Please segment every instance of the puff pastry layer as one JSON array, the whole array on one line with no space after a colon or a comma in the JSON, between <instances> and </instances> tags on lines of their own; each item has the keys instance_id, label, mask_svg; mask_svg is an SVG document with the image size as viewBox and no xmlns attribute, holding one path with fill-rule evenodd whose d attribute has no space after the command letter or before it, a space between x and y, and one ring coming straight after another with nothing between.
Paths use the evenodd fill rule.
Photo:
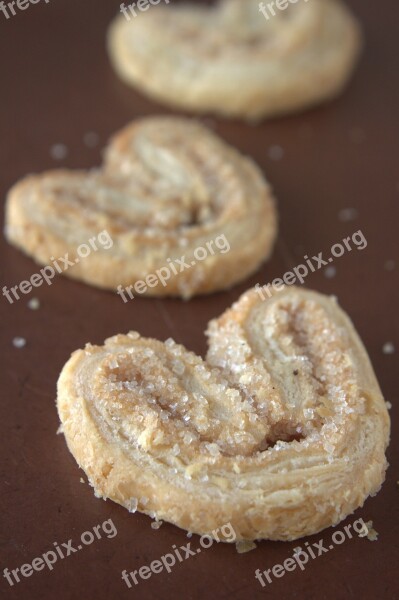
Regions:
<instances>
[{"instance_id":1,"label":"puff pastry layer","mask_svg":"<svg viewBox=\"0 0 399 600\"><path fill-rule=\"evenodd\" d=\"M58 386L58 409L68 447L94 487L97 495L203 535L230 522L239 539L259 539L290 540L314 533L341 521L381 488L387 465L384 454L389 438L389 416L368 356L350 320L331 298L302 289L288 288L264 302L252 289L218 319L208 324L209 349L206 361L170 340L164 343L132 333L107 339L104 346L90 346L74 353L60 375Z\"/></svg>"},{"instance_id":2,"label":"puff pastry layer","mask_svg":"<svg viewBox=\"0 0 399 600\"><path fill-rule=\"evenodd\" d=\"M79 245L106 229L114 242L112 248L100 248L65 272L67 276L104 288L128 287L183 257L190 268L171 270L167 285L153 285L147 288L146 295L188 297L229 287L250 275L270 254L277 231L277 219L273 195L257 166L196 121L185 119L162 117L152 117L133 122L115 136L106 150L103 169L88 171L50 171L40 175L29 176L14 186L9 193L6 210L6 233L8 240L42 264L51 264L51 257L63 256L68 251L70 261L76 262ZM224 236L228 244L219 244L220 252L214 242L219 236ZM196 260L195 251L204 247L206 258L201 252L201 260Z\"/></svg>"},{"instance_id":3,"label":"puff pastry layer","mask_svg":"<svg viewBox=\"0 0 399 600\"><path fill-rule=\"evenodd\" d=\"M361 44L360 27L340 0L300 0L283 10L275 9L275 15L267 19L260 13L258 0L222 0L213 7L193 5L161 5L142 13L129 21L121 14L111 24L108 36L108 46L112 64L122 79L156 99L173 106L201 113L211 112L230 117L257 119L298 110L336 96L348 80L358 56Z\"/></svg>"}]
</instances>

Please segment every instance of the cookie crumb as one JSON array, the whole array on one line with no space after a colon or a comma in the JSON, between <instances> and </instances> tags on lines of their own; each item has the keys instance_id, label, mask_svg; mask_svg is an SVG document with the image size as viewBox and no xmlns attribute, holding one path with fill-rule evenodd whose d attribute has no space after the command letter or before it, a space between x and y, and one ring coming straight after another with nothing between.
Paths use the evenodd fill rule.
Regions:
<instances>
[{"instance_id":1,"label":"cookie crumb","mask_svg":"<svg viewBox=\"0 0 399 600\"><path fill-rule=\"evenodd\" d=\"M12 342L14 347L17 348L23 348L26 344L26 339L22 337L16 336L18 337L14 337Z\"/></svg>"},{"instance_id":2,"label":"cookie crumb","mask_svg":"<svg viewBox=\"0 0 399 600\"><path fill-rule=\"evenodd\" d=\"M247 540L241 540L237 542L236 543L236 550L238 554L246 553L256 548L257 547L255 543L251 541Z\"/></svg>"},{"instance_id":3,"label":"cookie crumb","mask_svg":"<svg viewBox=\"0 0 399 600\"><path fill-rule=\"evenodd\" d=\"M365 534L368 540L371 541L377 541L378 539L378 533L373 527L373 520L372 522L371 520L366 523L367 533Z\"/></svg>"},{"instance_id":4,"label":"cookie crumb","mask_svg":"<svg viewBox=\"0 0 399 600\"><path fill-rule=\"evenodd\" d=\"M80 481L80 483L83 483L84 485L85 481L81 476Z\"/></svg>"},{"instance_id":5,"label":"cookie crumb","mask_svg":"<svg viewBox=\"0 0 399 600\"><path fill-rule=\"evenodd\" d=\"M157 530L162 526L163 522L163 521L159 520L161 521L153 521L151 524L151 528L155 530Z\"/></svg>"}]
</instances>

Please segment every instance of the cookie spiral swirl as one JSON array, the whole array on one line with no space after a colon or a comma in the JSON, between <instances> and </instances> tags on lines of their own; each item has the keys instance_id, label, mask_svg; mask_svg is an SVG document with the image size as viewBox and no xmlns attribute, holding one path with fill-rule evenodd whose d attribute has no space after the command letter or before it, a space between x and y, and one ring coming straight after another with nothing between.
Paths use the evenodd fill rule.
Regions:
<instances>
[{"instance_id":1,"label":"cookie spiral swirl","mask_svg":"<svg viewBox=\"0 0 399 600\"><path fill-rule=\"evenodd\" d=\"M132 333L111 338L102 346L89 346L74 353L62 371L58 386L58 408L68 447L86 473L97 494L199 534L208 533L226 523L232 524L238 539L258 539L293 540L338 523L380 489L387 465L384 454L389 438L389 416L366 351L352 325L335 300L303 289L288 288L264 302L253 289L247 293L229 310L208 326L209 349L206 361L170 340L164 343Z\"/></svg>"}]
</instances>

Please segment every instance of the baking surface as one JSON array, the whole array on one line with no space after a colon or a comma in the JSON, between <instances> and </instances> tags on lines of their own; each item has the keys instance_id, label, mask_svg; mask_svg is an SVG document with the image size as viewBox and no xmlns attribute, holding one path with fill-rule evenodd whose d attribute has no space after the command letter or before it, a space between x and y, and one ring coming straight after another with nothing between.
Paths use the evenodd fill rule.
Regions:
<instances>
[{"instance_id":1,"label":"baking surface","mask_svg":"<svg viewBox=\"0 0 399 600\"><path fill-rule=\"evenodd\" d=\"M115 598L171 599L230 598L304 598L308 599L399 598L398 563L399 531L398 390L395 370L399 350L398 311L399 124L399 80L397 76L397 27L399 8L394 0L385 0L384 5L358 0L350 3L364 24L367 47L349 89L339 100L305 113L254 126L211 118L203 119L222 137L256 160L273 186L279 202L280 234L272 259L249 280L227 292L189 301L136 298L125 305L117 294L105 292L59 277L11 304L1 295L1 487L1 569L16 569L71 539L76 548L81 534L111 518L118 533L112 538L105 535L61 560L10 585L1 576L0 597L24 599ZM214 543L210 549L201 549L197 535L188 539L185 532L165 523L155 531L148 516L130 513L112 502L96 499L60 435L55 435L59 424L54 402L57 376L72 351L88 342L99 343L115 333L138 330L142 335L164 340L170 337L202 355L206 352L205 330L208 320L220 314L248 288L258 283L267 283L303 261L303 255L330 254L330 247L361 229L368 247L345 253L328 267L308 275L305 286L335 296L351 317L368 350L386 400L391 403L392 439L388 452L390 467L381 492L334 529L340 531L357 519L372 520L379 537L375 542L354 536L330 547L334 528L293 543L260 542L256 550L238 555L234 546ZM87 168L100 164L101 150L111 134L136 116L172 113L123 85L112 72L104 49L105 28L120 4L111 1L43 0L7 20L0 11L1 112L0 178L3 201L10 186L23 175L57 167ZM291 557L295 547L322 541L329 551L268 584L262 589L254 570L267 570ZM1 285L9 288L31 277L40 267L1 239ZM122 570L134 571L189 543L196 553L171 568L128 588L121 577ZM32 310L27 304L34 296L40 300L39 310ZM14 337L27 339L23 348L13 346Z\"/></svg>"}]
</instances>

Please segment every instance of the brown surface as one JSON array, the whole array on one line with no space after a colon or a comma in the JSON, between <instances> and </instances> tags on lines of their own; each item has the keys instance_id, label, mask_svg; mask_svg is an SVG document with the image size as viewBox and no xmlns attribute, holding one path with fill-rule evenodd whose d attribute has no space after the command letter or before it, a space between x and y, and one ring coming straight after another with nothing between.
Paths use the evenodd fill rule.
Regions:
<instances>
[{"instance_id":1,"label":"brown surface","mask_svg":"<svg viewBox=\"0 0 399 600\"><path fill-rule=\"evenodd\" d=\"M338 101L302 115L282 119L253 128L241 123L211 121L219 134L255 158L272 182L279 200L282 231L272 260L248 282L226 293L185 302L136 299L124 306L119 297L61 278L12 305L0 296L2 334L1 423L1 568L15 569L70 538L76 542L81 533L111 517L119 532L115 538L100 540L58 563L51 572L45 569L11 587L0 577L0 596L25 599L114 598L302 598L311 599L398 598L399 488L397 391L395 368L399 348L397 271L399 267L397 239L399 177L397 172L399 83L397 76L397 25L399 10L396 0L385 1L383 6L369 0L352 1L365 26L368 47L349 90ZM307 286L339 297L341 305L350 314L367 347L386 398L392 403L393 432L388 455L391 465L382 491L338 528L359 518L372 519L380 537L376 543L363 539L348 540L317 559L262 588L253 576L256 568L267 569L291 556L298 543L260 543L256 551L237 556L234 546L218 545L174 567L172 574L157 574L129 590L121 580L121 570L133 571L188 541L184 532L165 524L155 532L146 516L129 513L117 505L96 499L66 448L63 437L55 435L59 422L54 405L56 379L70 352L87 342L100 343L107 336L132 329L163 340L170 336L201 354L206 347L203 331L208 320L222 312L242 291L259 281L267 283L301 261L303 253L327 252L332 244L361 228L368 239L367 250L348 253L336 261L337 276L328 280L321 271L308 277ZM110 69L104 47L104 29L120 3L55 0L48 4L43 1L6 21L0 12L1 97L1 189L3 197L13 182L27 173L54 167L48 150L55 141L67 144L70 155L59 163L70 167L88 167L100 163L100 148L114 131L137 115L167 112L121 84ZM1 240L1 285L13 286L38 271L34 263ZM98 131L102 143L94 150L82 144L85 131ZM338 211L352 206L360 212L355 222L343 223L338 218ZM267 150L273 143L283 146L284 156L280 162L269 160ZM41 309L35 313L27 308L27 301L35 295L41 299ZM11 340L19 334L29 341L24 349L14 349ZM394 355L383 355L382 345L391 340L398 347ZM322 538L328 546L333 529L306 540L312 543ZM388 271L383 266L388 259L396 259L396 270Z\"/></svg>"}]
</instances>

